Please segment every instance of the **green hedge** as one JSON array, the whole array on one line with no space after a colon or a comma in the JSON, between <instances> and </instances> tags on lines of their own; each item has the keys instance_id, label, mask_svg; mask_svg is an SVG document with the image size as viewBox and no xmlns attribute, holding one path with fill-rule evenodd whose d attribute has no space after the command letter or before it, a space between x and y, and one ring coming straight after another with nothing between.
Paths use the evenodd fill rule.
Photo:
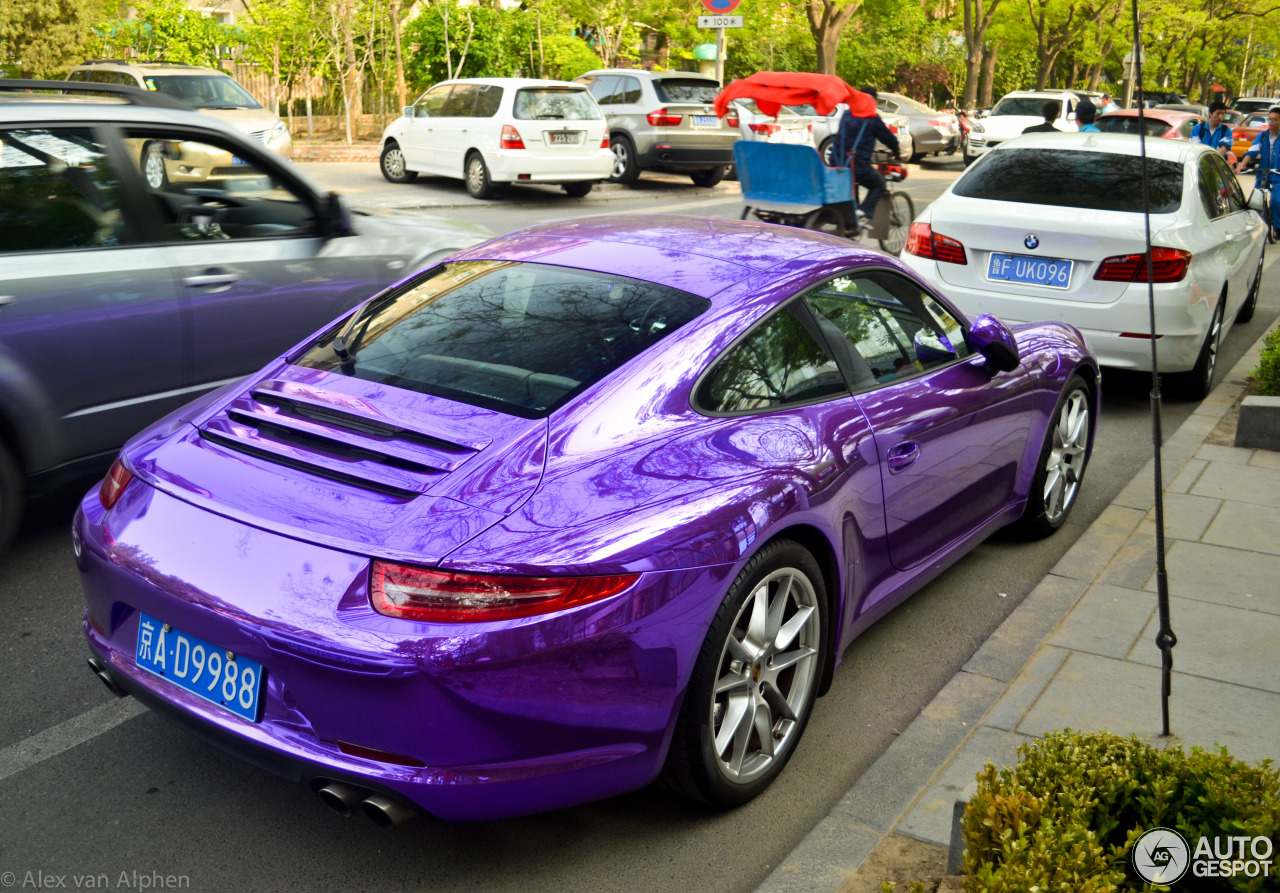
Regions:
<instances>
[{"instance_id":1,"label":"green hedge","mask_svg":"<svg viewBox=\"0 0 1280 893\"><path fill-rule=\"evenodd\" d=\"M1259 385L1259 394L1263 396L1280 396L1280 326L1265 336L1263 343L1259 365L1253 374Z\"/></svg>"},{"instance_id":2,"label":"green hedge","mask_svg":"<svg viewBox=\"0 0 1280 893\"><path fill-rule=\"evenodd\" d=\"M1134 737L1125 738L1105 733L1074 733L1066 729L1019 748L1020 761L1015 767L998 769L988 762L963 818L966 889L991 893L1103 893L1107 891L1169 889L1144 885L1129 869L1129 846L1148 829L1162 826L1177 829L1194 849L1199 837L1264 836L1271 838L1275 854L1280 854L1280 777L1267 760L1255 767L1230 757L1224 748L1216 751L1169 749L1162 752ZM1273 855L1272 877L1196 878L1189 873L1174 886L1190 892L1221 890L1256 891L1280 889Z\"/></svg>"}]
</instances>

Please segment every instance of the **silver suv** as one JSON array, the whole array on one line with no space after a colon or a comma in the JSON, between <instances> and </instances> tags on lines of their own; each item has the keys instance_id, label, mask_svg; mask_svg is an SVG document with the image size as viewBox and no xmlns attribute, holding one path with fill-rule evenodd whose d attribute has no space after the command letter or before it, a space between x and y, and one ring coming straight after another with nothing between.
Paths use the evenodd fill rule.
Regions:
<instances>
[{"instance_id":1,"label":"silver suv","mask_svg":"<svg viewBox=\"0 0 1280 893\"><path fill-rule=\"evenodd\" d=\"M738 123L730 116L718 119L712 106L720 87L714 79L687 72L657 72L629 69L607 69L588 72L575 80L587 85L604 113L610 132L610 145L616 159L609 181L634 185L643 169L687 173L697 187L710 187L721 181L733 159L733 143L739 138Z\"/></svg>"}]
</instances>

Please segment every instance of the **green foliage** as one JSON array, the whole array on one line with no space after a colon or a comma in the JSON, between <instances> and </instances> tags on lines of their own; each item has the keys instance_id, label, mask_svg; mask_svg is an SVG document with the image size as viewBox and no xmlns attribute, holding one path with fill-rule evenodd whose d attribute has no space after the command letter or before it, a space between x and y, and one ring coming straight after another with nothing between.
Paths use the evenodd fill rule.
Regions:
<instances>
[{"instance_id":1,"label":"green foliage","mask_svg":"<svg viewBox=\"0 0 1280 893\"><path fill-rule=\"evenodd\" d=\"M965 868L969 889L1001 893L1020 893L1030 890L1094 893L1146 889L1125 874L1130 846L1144 831L1160 826L1176 828L1194 848L1199 837L1268 836L1280 849L1280 775L1264 760L1257 768L1231 758L1224 749L1216 751L1170 749L1162 752L1132 737L1125 738L1105 733L1074 733L1066 729L1019 748L1019 764L998 770L990 762L978 777L978 790L964 814ZM1195 890L1261 891L1273 878L1195 878Z\"/></svg>"},{"instance_id":2,"label":"green foliage","mask_svg":"<svg viewBox=\"0 0 1280 893\"><path fill-rule=\"evenodd\" d=\"M104 55L123 56L126 48L133 50L137 57L146 60L158 60L216 67L219 46L239 45L240 40L235 31L222 25L215 19L192 9L184 0L142 0L134 7L137 17L108 22L102 29L101 45Z\"/></svg>"},{"instance_id":3,"label":"green foliage","mask_svg":"<svg viewBox=\"0 0 1280 893\"><path fill-rule=\"evenodd\" d=\"M104 0L0 0L0 73L9 76L46 78L61 75L91 55L94 41L94 26L104 15Z\"/></svg>"},{"instance_id":4,"label":"green foliage","mask_svg":"<svg viewBox=\"0 0 1280 893\"><path fill-rule=\"evenodd\" d=\"M949 32L953 26L947 19L934 16L925 5L905 0L871 0L846 28L837 55L837 74L856 87L867 84L886 90L895 88L925 102L938 101L949 96L950 67L947 61L954 57L963 59L963 48L950 39Z\"/></svg>"},{"instance_id":5,"label":"green foliage","mask_svg":"<svg viewBox=\"0 0 1280 893\"><path fill-rule=\"evenodd\" d=\"M1263 396L1280 396L1280 326L1267 334L1263 341L1259 365L1253 372L1254 379L1258 382L1259 394Z\"/></svg>"}]
</instances>

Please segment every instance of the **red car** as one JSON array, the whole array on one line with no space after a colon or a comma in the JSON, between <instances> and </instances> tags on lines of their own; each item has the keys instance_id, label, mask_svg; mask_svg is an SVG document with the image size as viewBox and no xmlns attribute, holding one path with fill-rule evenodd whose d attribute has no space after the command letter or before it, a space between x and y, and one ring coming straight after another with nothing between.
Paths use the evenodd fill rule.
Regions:
<instances>
[{"instance_id":1,"label":"red car","mask_svg":"<svg viewBox=\"0 0 1280 893\"><path fill-rule=\"evenodd\" d=\"M1197 124L1206 120L1203 116L1189 112L1169 109L1152 108L1143 110L1143 123L1146 135L1155 137L1188 140L1192 130ZM1095 123L1101 132L1139 134L1138 109L1123 109L1098 117Z\"/></svg>"}]
</instances>

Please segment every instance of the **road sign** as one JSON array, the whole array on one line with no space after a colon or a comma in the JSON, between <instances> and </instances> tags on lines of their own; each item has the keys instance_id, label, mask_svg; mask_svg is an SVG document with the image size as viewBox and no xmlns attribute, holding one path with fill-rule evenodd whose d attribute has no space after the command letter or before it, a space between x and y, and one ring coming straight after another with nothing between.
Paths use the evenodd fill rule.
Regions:
<instances>
[{"instance_id":1,"label":"road sign","mask_svg":"<svg viewBox=\"0 0 1280 893\"><path fill-rule=\"evenodd\" d=\"M739 28L744 27L744 17L740 15L735 16L729 15L698 15L698 27L702 29Z\"/></svg>"},{"instance_id":2,"label":"road sign","mask_svg":"<svg viewBox=\"0 0 1280 893\"><path fill-rule=\"evenodd\" d=\"M700 0L709 13L720 16L724 16L733 12L742 0Z\"/></svg>"}]
</instances>

